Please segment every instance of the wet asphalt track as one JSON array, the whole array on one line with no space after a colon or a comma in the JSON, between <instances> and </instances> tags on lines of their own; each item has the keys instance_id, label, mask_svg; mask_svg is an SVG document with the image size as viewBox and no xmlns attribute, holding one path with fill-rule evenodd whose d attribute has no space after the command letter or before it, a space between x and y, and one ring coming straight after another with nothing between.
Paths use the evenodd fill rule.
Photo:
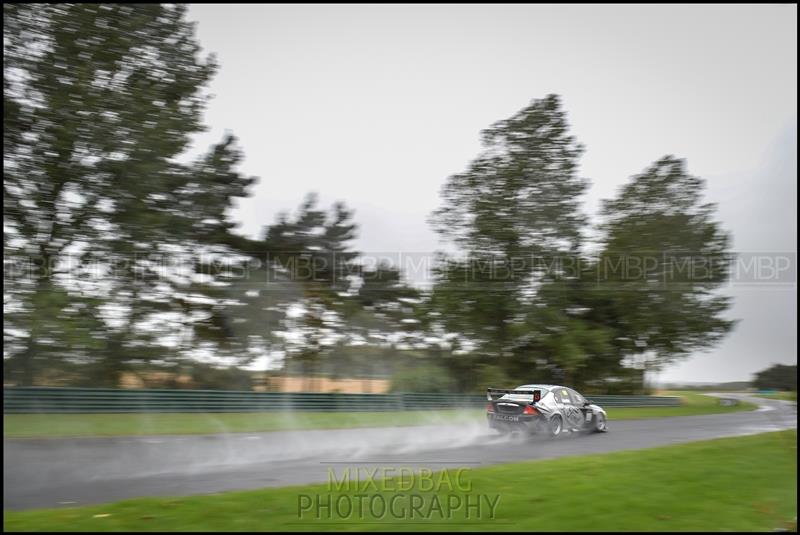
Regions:
<instances>
[{"instance_id":1,"label":"wet asphalt track","mask_svg":"<svg viewBox=\"0 0 800 535\"><path fill-rule=\"evenodd\" d=\"M796 404L748 397L762 406L757 411L726 414L609 422L610 431L606 434L566 435L554 440L535 438L526 441L498 436L483 424L437 425L408 427L223 434L215 435L53 439L4 439L4 509L14 510L102 503L140 496L177 496L327 481L329 468L341 474L343 468L439 468L464 466L477 467L499 463L635 449L707 439L797 428Z\"/></svg>"}]
</instances>

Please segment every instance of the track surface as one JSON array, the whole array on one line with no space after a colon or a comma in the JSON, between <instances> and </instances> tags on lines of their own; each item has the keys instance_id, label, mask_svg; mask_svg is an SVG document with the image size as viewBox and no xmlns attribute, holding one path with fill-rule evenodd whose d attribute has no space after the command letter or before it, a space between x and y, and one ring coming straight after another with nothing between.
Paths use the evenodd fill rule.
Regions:
<instances>
[{"instance_id":1,"label":"track surface","mask_svg":"<svg viewBox=\"0 0 800 535\"><path fill-rule=\"evenodd\" d=\"M202 435L56 439L4 439L4 509L14 510L104 503L137 496L177 496L328 481L330 469L340 477L344 469L411 468L477 467L490 464L625 450L794 428L797 424L796 403L738 396L760 404L758 411L723 414L609 422L610 431L604 434L566 435L554 440L539 438L524 440L498 436L486 428L485 423L431 426Z\"/></svg>"}]
</instances>

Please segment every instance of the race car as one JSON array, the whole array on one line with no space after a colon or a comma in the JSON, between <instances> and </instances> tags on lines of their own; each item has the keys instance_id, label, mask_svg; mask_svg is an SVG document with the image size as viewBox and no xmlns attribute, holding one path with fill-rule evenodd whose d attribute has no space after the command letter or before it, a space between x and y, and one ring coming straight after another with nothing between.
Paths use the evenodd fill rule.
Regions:
<instances>
[{"instance_id":1,"label":"race car","mask_svg":"<svg viewBox=\"0 0 800 535\"><path fill-rule=\"evenodd\" d=\"M512 390L491 388L487 388L487 420L490 428L506 433L511 432L521 432L531 434L542 434L555 437L566 431L575 432L608 432L607 417L605 410L589 401L573 389L556 385L526 384Z\"/></svg>"}]
</instances>

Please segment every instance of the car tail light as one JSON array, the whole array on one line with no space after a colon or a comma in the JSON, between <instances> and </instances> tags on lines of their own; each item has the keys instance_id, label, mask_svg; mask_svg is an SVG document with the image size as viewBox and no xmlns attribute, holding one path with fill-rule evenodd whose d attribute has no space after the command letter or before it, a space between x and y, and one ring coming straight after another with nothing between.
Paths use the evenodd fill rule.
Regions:
<instances>
[{"instance_id":1,"label":"car tail light","mask_svg":"<svg viewBox=\"0 0 800 535\"><path fill-rule=\"evenodd\" d=\"M487 412L493 413L494 412L494 408L492 403L490 402L489 401L486 408Z\"/></svg>"},{"instance_id":2,"label":"car tail light","mask_svg":"<svg viewBox=\"0 0 800 535\"><path fill-rule=\"evenodd\" d=\"M523 413L524 414L531 415L538 414L538 411L533 407L529 405L524 408Z\"/></svg>"}]
</instances>

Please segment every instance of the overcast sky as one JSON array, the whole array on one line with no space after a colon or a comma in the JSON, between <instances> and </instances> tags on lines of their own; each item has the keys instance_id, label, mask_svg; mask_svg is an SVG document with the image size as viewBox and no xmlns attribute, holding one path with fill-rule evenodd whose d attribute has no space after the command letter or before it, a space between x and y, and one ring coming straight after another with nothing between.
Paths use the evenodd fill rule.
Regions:
<instances>
[{"instance_id":1,"label":"overcast sky","mask_svg":"<svg viewBox=\"0 0 800 535\"><path fill-rule=\"evenodd\" d=\"M197 31L205 51L216 53L220 65L205 120L211 130L197 138L197 151L218 140L228 129L238 137L246 156L241 170L261 178L251 197L241 202L235 214L242 233L255 237L283 210L294 211L308 191L317 191L324 206L341 199L354 209L361 228L355 247L367 253L429 253L443 247L426 221L439 204L439 189L449 175L461 171L480 150L479 131L551 92L561 95L574 135L586 146L580 172L593 183L584 206L590 215L629 178L666 153L687 159L690 172L708 180L707 200L718 203L718 218L733 235L736 252L796 253L797 231L797 9L795 5L626 6L526 5L215 5L191 5L188 18L198 22ZM797 363L797 291L795 270L786 284L734 282L725 290L736 298L729 316L741 320L735 331L713 351L695 357L660 374L661 381L712 381L743 380L772 363Z\"/></svg>"}]
</instances>

